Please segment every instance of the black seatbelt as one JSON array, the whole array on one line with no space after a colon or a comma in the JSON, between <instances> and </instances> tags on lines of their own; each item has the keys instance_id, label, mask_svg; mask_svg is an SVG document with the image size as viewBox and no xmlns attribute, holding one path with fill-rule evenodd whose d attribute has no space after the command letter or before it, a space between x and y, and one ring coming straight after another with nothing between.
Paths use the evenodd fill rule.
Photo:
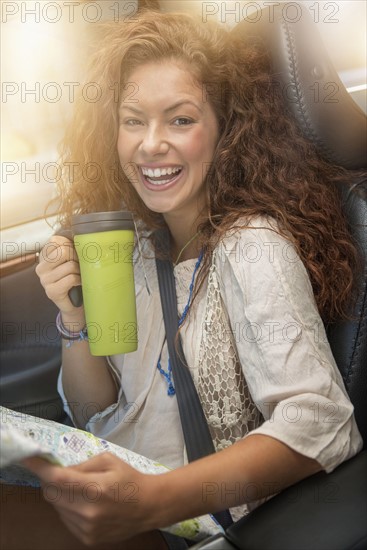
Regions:
<instances>
[{"instance_id":1,"label":"black seatbelt","mask_svg":"<svg viewBox=\"0 0 367 550\"><path fill-rule=\"evenodd\" d=\"M177 353L175 345L175 340L178 329L178 319L177 302L175 282L172 265L170 261L156 258L159 287L169 355L173 376L182 428L189 462L206 456L215 452L215 450L208 426L189 368L185 363L185 359L180 337L177 338ZM224 510L213 515L223 528L229 527L233 523L229 510Z\"/></svg>"}]
</instances>

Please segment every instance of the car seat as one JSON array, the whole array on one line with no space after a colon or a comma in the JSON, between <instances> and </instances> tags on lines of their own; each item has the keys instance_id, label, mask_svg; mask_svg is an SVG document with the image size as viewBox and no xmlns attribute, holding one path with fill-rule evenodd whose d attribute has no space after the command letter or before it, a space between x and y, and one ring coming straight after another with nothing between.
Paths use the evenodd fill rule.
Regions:
<instances>
[{"instance_id":1,"label":"car seat","mask_svg":"<svg viewBox=\"0 0 367 550\"><path fill-rule=\"evenodd\" d=\"M213 536L192 548L210 550L228 550L233 549L260 550L361 550L367 548L367 512L366 508L367 462L367 340L367 185L365 176L356 176L351 188L340 186L345 213L361 252L364 269L358 288L358 297L352 319L326 326L328 339L355 410L356 421L364 441L364 450L355 457L339 466L330 474L320 472L285 490L231 526L224 535ZM350 96L332 64L308 9L303 3L275 4L259 12L249 20L242 20L231 32L247 41L260 40L270 54L274 83L281 87L286 105L296 119L305 137L313 142L323 157L350 170L367 169L367 151L366 116Z\"/></svg>"}]
</instances>

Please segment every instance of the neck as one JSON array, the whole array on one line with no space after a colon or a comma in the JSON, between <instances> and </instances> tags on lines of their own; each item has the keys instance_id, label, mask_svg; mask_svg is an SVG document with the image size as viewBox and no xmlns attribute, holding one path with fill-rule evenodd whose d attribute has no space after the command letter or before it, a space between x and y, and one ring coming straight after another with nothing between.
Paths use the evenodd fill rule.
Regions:
<instances>
[{"instance_id":1,"label":"neck","mask_svg":"<svg viewBox=\"0 0 367 550\"><path fill-rule=\"evenodd\" d=\"M173 261L175 265L179 263L181 261L183 261L190 258L196 258L197 254L196 252L197 250L197 246L195 242L195 241L199 234L199 232L196 232L186 243L181 249L177 256L175 260L173 260Z\"/></svg>"},{"instance_id":2,"label":"neck","mask_svg":"<svg viewBox=\"0 0 367 550\"><path fill-rule=\"evenodd\" d=\"M171 236L171 259L174 264L193 258L197 258L200 250L197 231L197 224L190 225L185 223L175 224L171 224L166 220Z\"/></svg>"}]
</instances>

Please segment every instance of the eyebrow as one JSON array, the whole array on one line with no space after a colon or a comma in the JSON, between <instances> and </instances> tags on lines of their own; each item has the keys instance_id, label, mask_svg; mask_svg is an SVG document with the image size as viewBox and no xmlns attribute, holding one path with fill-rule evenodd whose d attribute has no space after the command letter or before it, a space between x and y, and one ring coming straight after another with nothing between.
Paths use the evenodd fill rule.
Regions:
<instances>
[{"instance_id":1,"label":"eyebrow","mask_svg":"<svg viewBox=\"0 0 367 550\"><path fill-rule=\"evenodd\" d=\"M202 110L197 104L190 100L183 100L175 103L171 106L163 110L164 113L168 113L175 110L179 107L183 105L188 104L192 105L198 110L202 113L203 112ZM120 110L125 109L127 109L140 115L143 111L137 108L127 105L121 104L120 109Z\"/></svg>"}]
</instances>

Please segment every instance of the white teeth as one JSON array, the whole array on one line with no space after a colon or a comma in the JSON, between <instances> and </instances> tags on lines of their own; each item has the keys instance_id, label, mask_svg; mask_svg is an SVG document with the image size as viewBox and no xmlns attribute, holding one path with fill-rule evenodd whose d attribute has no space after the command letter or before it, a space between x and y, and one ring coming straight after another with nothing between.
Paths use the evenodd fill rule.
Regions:
<instances>
[{"instance_id":1,"label":"white teeth","mask_svg":"<svg viewBox=\"0 0 367 550\"><path fill-rule=\"evenodd\" d=\"M161 176L174 174L180 171L181 169L180 167L158 168L153 169L149 168L141 167L143 175L150 177L161 177Z\"/></svg>"},{"instance_id":2,"label":"white teeth","mask_svg":"<svg viewBox=\"0 0 367 550\"><path fill-rule=\"evenodd\" d=\"M159 182L151 180L152 179L147 178L148 182L157 186L163 185L171 181L170 179L164 180L160 180Z\"/></svg>"}]
</instances>

